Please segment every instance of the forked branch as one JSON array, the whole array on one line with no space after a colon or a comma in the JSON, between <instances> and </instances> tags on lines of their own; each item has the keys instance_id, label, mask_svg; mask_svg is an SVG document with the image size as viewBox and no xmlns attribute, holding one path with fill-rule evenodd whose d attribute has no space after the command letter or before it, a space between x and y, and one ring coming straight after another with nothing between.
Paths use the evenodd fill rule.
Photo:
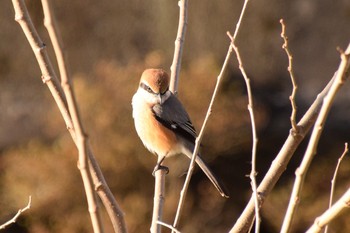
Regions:
<instances>
[{"instance_id":1,"label":"forked branch","mask_svg":"<svg viewBox=\"0 0 350 233\"><path fill-rule=\"evenodd\" d=\"M298 123L297 126L299 130L296 134L291 131L284 144L274 160L271 165L268 171L262 181L258 187L258 192L263 194L259 196L259 206L262 206L265 199L268 196L280 177L286 169L287 165L295 151L298 147L314 123L319 112L322 104L323 99L328 92L335 78L335 74L334 76L322 91L318 94L316 99ZM255 216L254 212L255 208L255 199L253 195L249 201L244 210L230 231L230 233L239 233L247 232L251 225L253 221Z\"/></svg>"},{"instance_id":2,"label":"forked branch","mask_svg":"<svg viewBox=\"0 0 350 233\"><path fill-rule=\"evenodd\" d=\"M83 154L87 153L89 158L91 173L97 192L106 208L112 222L115 232L119 232L121 233L126 232L126 228L123 216L123 214L115 200L113 195L110 190L94 157L89 144L84 139L85 136L82 137L82 140L78 141L77 133L72 120L65 95L53 69L44 44L37 32L31 20L23 0L12 0L15 11L15 18L22 28L28 40L35 55L42 73L42 81L48 86L51 93L65 121L67 127L75 144L79 147L83 146L81 151L83 151L80 157L84 158Z\"/></svg>"},{"instance_id":3,"label":"forked branch","mask_svg":"<svg viewBox=\"0 0 350 233\"><path fill-rule=\"evenodd\" d=\"M346 79L346 75L349 69L350 45L349 44L345 52L341 51L340 53L341 61L338 69L336 73L335 80L331 86L329 91L323 100L323 103L316 121L305 153L302 161L300 165L297 169L295 173L296 178L294 183L292 192L291 196L285 217L283 223L281 230L281 233L285 233L289 232L293 219L296 209L301 198L300 196L302 189L304 180L310 164L312 160L316 153L316 149L318 145L319 140L322 133L325 122L336 95L339 90L344 83Z\"/></svg>"},{"instance_id":4,"label":"forked branch","mask_svg":"<svg viewBox=\"0 0 350 233\"><path fill-rule=\"evenodd\" d=\"M248 95L248 109L250 116L252 128L253 145L252 146L252 157L251 162L252 166L250 175L249 176L251 180L251 185L253 193L254 200L255 206L255 232L258 233L260 232L260 224L261 220L259 212L260 207L259 204L259 195L257 190L256 173L257 175L256 166L256 152L258 140L257 136L255 120L253 104L253 99L250 81L245 71L243 64L238 47L236 46L234 38L228 32L228 36L229 36L231 40L231 44L232 48L235 52L239 65L239 69L240 69L245 81Z\"/></svg>"},{"instance_id":5,"label":"forked branch","mask_svg":"<svg viewBox=\"0 0 350 233\"><path fill-rule=\"evenodd\" d=\"M80 171L84 186L88 204L92 225L95 233L103 232L103 228L98 208L97 199L88 165L87 146L87 137L83 128L73 87L66 63L65 55L63 51L63 44L59 37L60 34L56 22L50 0L42 0L42 4L44 13L44 23L49 33L50 38L52 42L58 65L61 78L61 82L67 101L68 107L76 134L77 146L79 154L78 167Z\"/></svg>"},{"instance_id":6,"label":"forked branch","mask_svg":"<svg viewBox=\"0 0 350 233\"><path fill-rule=\"evenodd\" d=\"M350 206L350 187L337 202L330 208L317 218L316 219L314 223L306 232L307 233L317 233L321 232L322 229L339 215L344 209L348 209Z\"/></svg>"}]
</instances>

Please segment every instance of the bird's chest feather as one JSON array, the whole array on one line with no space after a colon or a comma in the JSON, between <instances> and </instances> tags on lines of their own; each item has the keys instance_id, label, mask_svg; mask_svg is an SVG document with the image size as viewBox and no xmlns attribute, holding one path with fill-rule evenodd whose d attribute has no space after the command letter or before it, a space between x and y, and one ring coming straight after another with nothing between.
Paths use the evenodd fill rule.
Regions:
<instances>
[{"instance_id":1,"label":"bird's chest feather","mask_svg":"<svg viewBox=\"0 0 350 233\"><path fill-rule=\"evenodd\" d=\"M147 149L152 152L160 156L169 156L178 153L179 148L176 136L174 132L165 127L156 119L152 110L151 106L147 104L137 100L136 101L134 97L133 102L133 114L135 125L136 130L140 138Z\"/></svg>"}]
</instances>

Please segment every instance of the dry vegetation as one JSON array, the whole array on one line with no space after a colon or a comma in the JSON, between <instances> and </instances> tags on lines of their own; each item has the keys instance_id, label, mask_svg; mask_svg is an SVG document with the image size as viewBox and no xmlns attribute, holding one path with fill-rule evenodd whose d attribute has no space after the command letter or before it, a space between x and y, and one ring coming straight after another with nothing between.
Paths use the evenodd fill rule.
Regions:
<instances>
[{"instance_id":1,"label":"dry vegetation","mask_svg":"<svg viewBox=\"0 0 350 233\"><path fill-rule=\"evenodd\" d=\"M147 232L150 225L154 180L151 173L157 159L145 150L135 132L131 115L131 99L143 69L150 67L170 68L177 25L177 1L108 1L98 4L94 1L65 1L54 1L55 10L67 52L75 89L85 127L98 161L111 189L124 212L129 232ZM22 32L14 20L14 12L9 0L0 4L0 223L4 222L26 204L30 194L32 198L31 210L23 214L17 223L8 228L8 232L91 232L83 186L76 167L77 151L68 134L64 123L48 91L42 84L35 59ZM337 68L339 57L336 46L345 47L349 40L350 4L345 1L316 3L312 1L297 1L283 3L279 1L252 1L237 42L240 47L247 72L252 81L259 141L257 160L258 181L260 181L289 133L291 108L288 98L292 88L287 70L288 62L281 45L279 18L284 18L288 28L289 44L294 56L294 69L299 87L297 95L298 117L300 117ZM226 232L231 228L251 195L250 182L246 175L250 173L251 145L251 129L244 83L234 59L225 77L203 143L204 155L232 193L228 201L221 198L201 172L196 172L191 183L181 224L181 232ZM179 90L179 97L184 103L196 127L202 123L229 41L225 31L232 30L241 8L241 1L200 1L190 1L189 18ZM322 137L316 158L307 177L294 225L293 232L303 232L328 206L330 183L337 161L343 150L344 143L349 141L350 118L349 87L345 85L335 102ZM305 150L305 142L296 152L287 170L265 203L262 212L262 232L279 232L294 180L294 172ZM188 161L184 159L170 159L165 163L171 168L167 180L164 221L172 222ZM41 6L35 1L27 1L28 7L38 30L52 54L47 34L42 24L43 18ZM335 195L336 199L349 187L350 159L345 157L339 171ZM350 232L350 213L348 212L331 225L330 232ZM104 217L106 232L111 230L109 221Z\"/></svg>"}]
</instances>

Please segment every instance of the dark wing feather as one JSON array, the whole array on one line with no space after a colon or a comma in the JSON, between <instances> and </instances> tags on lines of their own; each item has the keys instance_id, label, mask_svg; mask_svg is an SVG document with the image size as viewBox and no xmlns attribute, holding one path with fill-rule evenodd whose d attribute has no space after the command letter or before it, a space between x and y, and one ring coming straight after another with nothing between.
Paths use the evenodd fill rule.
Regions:
<instances>
[{"instance_id":1,"label":"dark wing feather","mask_svg":"<svg viewBox=\"0 0 350 233\"><path fill-rule=\"evenodd\" d=\"M187 140L195 144L196 137L197 137L195 129L186 111L180 101L172 94L171 94L169 98L161 105L155 105L152 109L156 119L163 125L167 128L173 131L178 135Z\"/></svg>"}]
</instances>

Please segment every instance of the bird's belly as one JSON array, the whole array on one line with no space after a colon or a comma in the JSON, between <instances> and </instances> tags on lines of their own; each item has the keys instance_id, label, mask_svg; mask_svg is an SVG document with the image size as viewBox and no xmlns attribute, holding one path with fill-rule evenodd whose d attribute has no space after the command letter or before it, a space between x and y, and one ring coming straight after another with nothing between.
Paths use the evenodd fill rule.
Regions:
<instances>
[{"instance_id":1,"label":"bird's belly","mask_svg":"<svg viewBox=\"0 0 350 233\"><path fill-rule=\"evenodd\" d=\"M138 134L143 143L147 149L153 153L157 154L159 156L169 156L180 153L180 147L179 149L177 138L174 132L165 127L159 122L155 118L151 110L145 109L143 110L145 111L134 114L135 127Z\"/></svg>"}]
</instances>

